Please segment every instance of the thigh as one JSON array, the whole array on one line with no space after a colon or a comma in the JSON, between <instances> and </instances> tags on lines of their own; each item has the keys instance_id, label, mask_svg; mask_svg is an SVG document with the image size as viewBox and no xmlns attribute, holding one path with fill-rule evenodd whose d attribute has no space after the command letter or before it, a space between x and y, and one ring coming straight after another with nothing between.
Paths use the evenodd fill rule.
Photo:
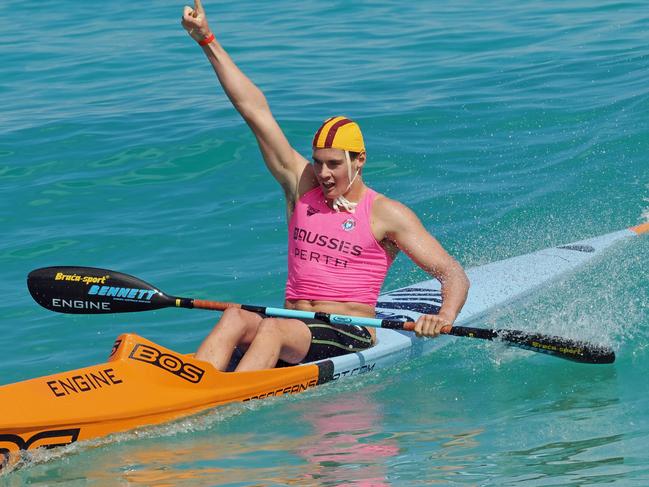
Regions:
<instances>
[{"instance_id":1,"label":"thigh","mask_svg":"<svg viewBox=\"0 0 649 487\"><path fill-rule=\"evenodd\" d=\"M291 364L296 364L301 362L307 354L311 345L311 331L303 321L296 319L285 319L279 318L272 321L273 325L279 328L282 343L279 356L281 361Z\"/></svg>"},{"instance_id":2,"label":"thigh","mask_svg":"<svg viewBox=\"0 0 649 487\"><path fill-rule=\"evenodd\" d=\"M298 364L308 352L311 342L311 333L308 327L302 320L289 318L271 317L261 314L251 313L257 317L250 317L249 329L244 338L239 344L237 348L244 353L253 348L258 351L276 347L279 353L279 360L288 364Z\"/></svg>"},{"instance_id":3,"label":"thigh","mask_svg":"<svg viewBox=\"0 0 649 487\"><path fill-rule=\"evenodd\" d=\"M317 321L312 321L305 324L310 329L311 337L311 345L307 354L302 360L303 363L315 361L348 353L357 352L368 348L372 346L372 337L367 329L359 326L343 325L332 325Z\"/></svg>"}]
</instances>

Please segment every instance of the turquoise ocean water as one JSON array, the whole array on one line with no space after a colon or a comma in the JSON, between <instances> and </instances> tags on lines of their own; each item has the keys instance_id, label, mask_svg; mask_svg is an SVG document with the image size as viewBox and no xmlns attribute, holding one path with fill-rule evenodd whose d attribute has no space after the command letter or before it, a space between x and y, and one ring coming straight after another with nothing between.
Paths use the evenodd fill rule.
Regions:
<instances>
[{"instance_id":1,"label":"turquoise ocean water","mask_svg":"<svg viewBox=\"0 0 649 487\"><path fill-rule=\"evenodd\" d=\"M342 113L360 121L370 156L364 178L373 188L411 206L434 235L467 267L636 225L649 219L649 16L644 2L601 1L395 2L255 2L246 0L205 3L213 29L239 65L263 90L291 142L308 158L312 134L323 118ZM172 294L266 305L281 305L285 275L285 217L281 191L263 167L254 139L222 93L205 58L179 25L182 4L171 2L38 2L0 3L0 194L1 384L105 361L116 335L130 330L183 353L194 350L218 316L199 311L177 310L106 316L56 315L38 307L28 295L24 279L31 269L50 265L86 265L110 268L139 276ZM597 337L615 347L619 358L613 366L586 366L470 340L458 340L437 354L302 395L225 408L192 419L37 455L22 468L0 478L3 485L592 485L649 486L649 305L648 237L615 246L604 258L518 302L493 312L488 325ZM387 277L386 290L417 282L426 276L400 257Z\"/></svg>"}]
</instances>

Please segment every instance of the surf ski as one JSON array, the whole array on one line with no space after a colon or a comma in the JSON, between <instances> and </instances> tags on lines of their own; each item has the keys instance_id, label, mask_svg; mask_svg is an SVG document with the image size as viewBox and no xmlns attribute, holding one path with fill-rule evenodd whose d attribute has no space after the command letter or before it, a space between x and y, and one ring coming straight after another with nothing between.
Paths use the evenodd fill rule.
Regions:
<instances>
[{"instance_id":1,"label":"surf ski","mask_svg":"<svg viewBox=\"0 0 649 487\"><path fill-rule=\"evenodd\" d=\"M0 386L0 463L3 467L17 458L20 451L62 446L140 427L158 424L190 415L228 403L249 401L303 392L313 387L389 367L405 359L433 352L448 343L453 337L441 336L434 340L420 340L407 331L378 327L376 345L369 349L312 363L251 372L219 372L208 363L196 359L190 354L179 353L133 333L121 334L116 340L106 363ZM458 327L475 321L496 308L530 293L554 279L592 261L616 243L649 231L649 222L635 227L479 266L468 270L471 286L468 299L457 321ZM428 280L382 294L377 305L377 319L414 320L422 313L437 313L441 304L440 283L435 280ZM131 288L125 292L125 301L83 301L83 303L99 303L97 312L130 311L134 300L148 297L150 306L159 308L170 305L162 300L164 293L148 293L148 288ZM101 276L78 274L68 280L79 282L87 295L93 288L96 296L102 293L101 287L91 288ZM39 303L51 309L53 301L31 292ZM184 304L176 297L176 307Z\"/></svg>"}]
</instances>

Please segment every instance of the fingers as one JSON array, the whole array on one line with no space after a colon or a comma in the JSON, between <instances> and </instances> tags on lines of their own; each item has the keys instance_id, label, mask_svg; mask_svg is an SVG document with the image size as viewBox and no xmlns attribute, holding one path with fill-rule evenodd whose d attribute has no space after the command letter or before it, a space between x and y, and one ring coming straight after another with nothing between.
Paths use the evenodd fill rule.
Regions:
<instances>
[{"instance_id":1,"label":"fingers","mask_svg":"<svg viewBox=\"0 0 649 487\"><path fill-rule=\"evenodd\" d=\"M183 10L183 20L188 21L194 19L199 20L202 18L202 14L204 11L199 10L196 8L192 8L188 6L185 6Z\"/></svg>"},{"instance_id":2,"label":"fingers","mask_svg":"<svg viewBox=\"0 0 649 487\"><path fill-rule=\"evenodd\" d=\"M188 6L185 6L183 10L183 14L182 18L183 22L187 22L191 19L195 17L193 14L195 10Z\"/></svg>"},{"instance_id":3,"label":"fingers","mask_svg":"<svg viewBox=\"0 0 649 487\"><path fill-rule=\"evenodd\" d=\"M181 22L184 29L188 32L190 36L202 46L205 46L214 41L214 36L209 27L201 1L202 0L194 0L194 8L188 6L184 6Z\"/></svg>"},{"instance_id":4,"label":"fingers","mask_svg":"<svg viewBox=\"0 0 649 487\"><path fill-rule=\"evenodd\" d=\"M418 337L436 337L443 333L447 333L452 326L451 322L444 318L436 315L422 315L417 321L413 330Z\"/></svg>"},{"instance_id":5,"label":"fingers","mask_svg":"<svg viewBox=\"0 0 649 487\"><path fill-rule=\"evenodd\" d=\"M196 8L192 8L189 6L184 6L181 22L182 26L186 29L190 36L197 41L205 37L205 32L209 31L209 28L204 20L204 15L200 14Z\"/></svg>"},{"instance_id":6,"label":"fingers","mask_svg":"<svg viewBox=\"0 0 649 487\"><path fill-rule=\"evenodd\" d=\"M188 20L192 18L199 20L202 18L205 12L200 0L194 0L194 8L187 6L184 7L183 12L183 20Z\"/></svg>"},{"instance_id":7,"label":"fingers","mask_svg":"<svg viewBox=\"0 0 649 487\"><path fill-rule=\"evenodd\" d=\"M184 28L190 32L190 36L195 31L203 34L210 32L200 0L195 0L194 8L187 6L184 7L181 22Z\"/></svg>"}]
</instances>

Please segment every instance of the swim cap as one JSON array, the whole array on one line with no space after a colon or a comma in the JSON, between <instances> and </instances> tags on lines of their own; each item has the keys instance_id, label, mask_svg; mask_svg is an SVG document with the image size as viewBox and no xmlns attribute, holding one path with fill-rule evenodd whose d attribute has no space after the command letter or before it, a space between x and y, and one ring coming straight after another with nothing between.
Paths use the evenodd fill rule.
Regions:
<instances>
[{"instance_id":1,"label":"swim cap","mask_svg":"<svg viewBox=\"0 0 649 487\"><path fill-rule=\"evenodd\" d=\"M315 135L313 141L313 148L332 148L355 152L363 152L365 148L362 134L358 124L347 118L342 116L338 116L327 119L318 130Z\"/></svg>"}]
</instances>

